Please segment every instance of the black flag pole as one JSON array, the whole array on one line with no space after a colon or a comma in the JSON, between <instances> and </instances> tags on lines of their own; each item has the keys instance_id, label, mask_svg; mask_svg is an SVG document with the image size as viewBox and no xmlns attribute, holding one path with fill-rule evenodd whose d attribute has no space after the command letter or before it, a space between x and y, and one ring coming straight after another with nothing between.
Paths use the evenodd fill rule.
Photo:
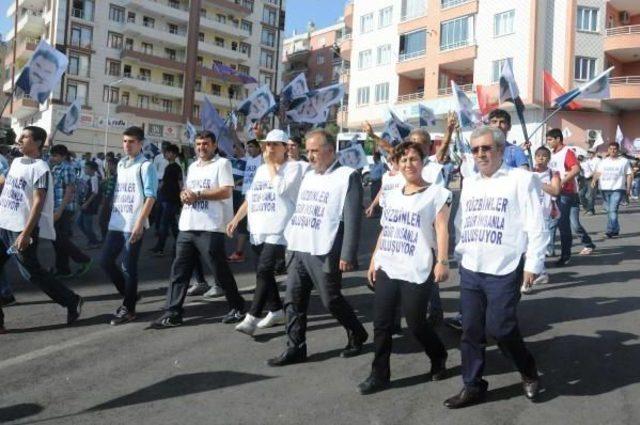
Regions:
<instances>
[{"instance_id":1,"label":"black flag pole","mask_svg":"<svg viewBox=\"0 0 640 425\"><path fill-rule=\"evenodd\" d=\"M524 118L524 111L525 107L519 95L514 101L515 109L516 107L516 112L520 121L525 141L527 145L527 151L529 163L529 166L532 170L533 166L532 155L530 146L531 144L526 125L526 122Z\"/></svg>"}]
</instances>

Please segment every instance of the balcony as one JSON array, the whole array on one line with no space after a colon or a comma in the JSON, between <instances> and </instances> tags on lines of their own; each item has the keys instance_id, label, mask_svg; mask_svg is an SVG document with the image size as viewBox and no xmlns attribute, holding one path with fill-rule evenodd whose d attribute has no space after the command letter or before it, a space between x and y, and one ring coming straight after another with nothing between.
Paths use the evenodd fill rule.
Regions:
<instances>
[{"instance_id":1,"label":"balcony","mask_svg":"<svg viewBox=\"0 0 640 425\"><path fill-rule=\"evenodd\" d=\"M222 22L200 15L200 28L204 28L230 37L245 39L250 37L251 35L248 31L238 26L226 22Z\"/></svg>"},{"instance_id":2,"label":"balcony","mask_svg":"<svg viewBox=\"0 0 640 425\"><path fill-rule=\"evenodd\" d=\"M441 47L438 57L438 61L442 68L452 71L463 72L473 69L474 62L477 56L477 46L474 41L468 40L452 45Z\"/></svg>"},{"instance_id":3,"label":"balcony","mask_svg":"<svg viewBox=\"0 0 640 425\"><path fill-rule=\"evenodd\" d=\"M195 100L200 103L204 102L205 97L211 101L214 106L230 109L228 108L232 108L231 101L228 96L226 97L221 94L219 95L214 94L210 93L206 93L201 91L195 91Z\"/></svg>"},{"instance_id":4,"label":"balcony","mask_svg":"<svg viewBox=\"0 0 640 425\"><path fill-rule=\"evenodd\" d=\"M32 99L25 95L20 98L14 98L12 105L12 113L9 113L10 109L6 107L3 117L11 117L17 119L21 119L27 117L36 113L39 111L39 106L38 102Z\"/></svg>"},{"instance_id":5,"label":"balcony","mask_svg":"<svg viewBox=\"0 0 640 425\"><path fill-rule=\"evenodd\" d=\"M116 113L126 113L135 115L138 117L147 118L155 120L175 122L178 123L183 123L181 112L176 106L170 110L165 110L165 108L151 104L137 107L124 104L120 104L116 106Z\"/></svg>"},{"instance_id":6,"label":"balcony","mask_svg":"<svg viewBox=\"0 0 640 425\"><path fill-rule=\"evenodd\" d=\"M185 63L185 59L183 56L177 55L173 58L166 56L157 56L146 53L147 52L131 49L122 49L120 57L122 59L128 59L135 62L149 64L166 69L184 72Z\"/></svg>"},{"instance_id":7,"label":"balcony","mask_svg":"<svg viewBox=\"0 0 640 425\"><path fill-rule=\"evenodd\" d=\"M171 2L167 0L125 0L122 6L134 6L139 9L148 11L168 17L172 18L172 21L187 22L189 21L189 7L183 4Z\"/></svg>"},{"instance_id":8,"label":"balcony","mask_svg":"<svg viewBox=\"0 0 640 425\"><path fill-rule=\"evenodd\" d=\"M75 19L93 22L94 20L93 12L90 13L82 9L73 8L72 10L71 17Z\"/></svg>"},{"instance_id":9,"label":"balcony","mask_svg":"<svg viewBox=\"0 0 640 425\"><path fill-rule=\"evenodd\" d=\"M603 47L605 53L617 60L621 62L627 62L636 61L640 52L640 25L631 25L629 26L624 26L607 29Z\"/></svg>"},{"instance_id":10,"label":"balcony","mask_svg":"<svg viewBox=\"0 0 640 425\"><path fill-rule=\"evenodd\" d=\"M640 76L626 76L622 77L616 77L610 78L610 98L605 102L608 104L620 110L636 110L640 109Z\"/></svg>"},{"instance_id":11,"label":"balcony","mask_svg":"<svg viewBox=\"0 0 640 425\"><path fill-rule=\"evenodd\" d=\"M438 89L438 96L450 96L453 94L451 86L446 86L448 87L442 87ZM472 93L474 87L473 83L469 83L469 84L458 85L458 88L463 92L468 93Z\"/></svg>"},{"instance_id":12,"label":"balcony","mask_svg":"<svg viewBox=\"0 0 640 425\"><path fill-rule=\"evenodd\" d=\"M396 103L402 103L419 101L424 99L424 91L420 91L420 92L411 93L407 94L399 95L396 100Z\"/></svg>"},{"instance_id":13,"label":"balcony","mask_svg":"<svg viewBox=\"0 0 640 425\"><path fill-rule=\"evenodd\" d=\"M26 33L30 34L39 35L44 31L44 20L42 12L34 12L30 10L26 12L19 18L17 28L17 34Z\"/></svg>"},{"instance_id":14,"label":"balcony","mask_svg":"<svg viewBox=\"0 0 640 425\"><path fill-rule=\"evenodd\" d=\"M33 10L38 9L42 9L47 5L47 0L18 0L18 9L25 8ZM8 17L14 15L16 11L16 1L12 0L5 3L9 5L5 15Z\"/></svg>"},{"instance_id":15,"label":"balcony","mask_svg":"<svg viewBox=\"0 0 640 425\"><path fill-rule=\"evenodd\" d=\"M398 62L396 66L396 73L400 76L404 76L415 79L418 78L424 78L425 69L428 65L429 60L426 56L426 50L418 50L418 51L403 53L398 56Z\"/></svg>"},{"instance_id":16,"label":"balcony","mask_svg":"<svg viewBox=\"0 0 640 425\"><path fill-rule=\"evenodd\" d=\"M233 1L229 0L202 0L202 5L211 5L215 8L233 15L243 17L249 16L252 12L251 10Z\"/></svg>"},{"instance_id":17,"label":"balcony","mask_svg":"<svg viewBox=\"0 0 640 425\"><path fill-rule=\"evenodd\" d=\"M352 33L347 33L342 36L338 41L340 49L340 57L345 60L350 60L351 53L352 49Z\"/></svg>"},{"instance_id":18,"label":"balcony","mask_svg":"<svg viewBox=\"0 0 640 425\"><path fill-rule=\"evenodd\" d=\"M236 62L243 62L249 59L248 55L237 49L235 50L228 48L219 46L213 43L206 42L200 41L198 44L198 48L199 52L207 53L212 55Z\"/></svg>"},{"instance_id":19,"label":"balcony","mask_svg":"<svg viewBox=\"0 0 640 425\"><path fill-rule=\"evenodd\" d=\"M182 85L175 81L154 81L143 75L134 76L130 74L124 74L123 79L119 86L123 88L127 88L135 90L135 91L149 93L156 96L168 97L182 99L184 96Z\"/></svg>"},{"instance_id":20,"label":"balcony","mask_svg":"<svg viewBox=\"0 0 640 425\"><path fill-rule=\"evenodd\" d=\"M311 50L308 46L295 46L292 52L285 51L285 57L283 61L284 63L293 64L302 64L307 65Z\"/></svg>"},{"instance_id":21,"label":"balcony","mask_svg":"<svg viewBox=\"0 0 640 425\"><path fill-rule=\"evenodd\" d=\"M130 35L137 37L143 37L159 41L169 45L184 48L186 45L186 30L171 31L166 28L162 29L156 26L141 24L135 24L130 22L126 24L122 23L123 27L123 34Z\"/></svg>"},{"instance_id":22,"label":"balcony","mask_svg":"<svg viewBox=\"0 0 640 425\"><path fill-rule=\"evenodd\" d=\"M28 38L17 41L15 62L17 67L21 67L31 56L35 50L40 40L35 38ZM5 67L7 67L14 62L13 54L10 47L5 58Z\"/></svg>"}]
</instances>

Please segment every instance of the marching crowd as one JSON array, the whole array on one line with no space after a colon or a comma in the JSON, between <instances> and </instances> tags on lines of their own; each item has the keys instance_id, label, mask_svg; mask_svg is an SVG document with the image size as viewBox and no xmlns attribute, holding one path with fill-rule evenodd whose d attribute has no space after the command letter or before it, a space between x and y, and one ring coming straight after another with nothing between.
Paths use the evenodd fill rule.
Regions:
<instances>
[{"instance_id":1,"label":"marching crowd","mask_svg":"<svg viewBox=\"0 0 640 425\"><path fill-rule=\"evenodd\" d=\"M0 294L3 306L16 303L3 266L14 258L22 275L67 310L68 325L79 319L84 299L64 284L65 279L86 274L93 260L71 240L75 220L90 249L101 249L99 264L123 300L109 323L120 326L136 319L140 255L143 237L153 218L158 237L152 254L172 258L164 311L151 324L155 329L182 325L186 295L224 296L230 309L221 322L236 324L235 330L252 336L260 328L285 325L286 348L267 363L274 368L307 360L306 327L311 290L316 289L324 306L346 330L347 343L340 356L347 358L359 355L369 335L341 290L342 273L357 270L362 218L380 215L380 229L366 276L373 290L373 357L370 375L357 387L365 395L389 388L392 340L401 316L429 359L431 380L437 381L448 375L447 352L434 328L443 320L438 284L449 279L449 216L455 210L455 254L460 278L460 310L447 324L460 329L463 389L443 403L450 408L459 408L483 401L489 384L483 378L487 336L492 337L521 374L524 396L534 400L539 390L538 368L519 331L516 310L522 293L528 293L533 285L550 281L544 258L555 255L555 233L559 233L561 252L554 266L567 266L572 256L573 232L581 235L581 255L590 255L596 247L579 220L581 205L587 213L595 213L595 197L600 190L607 213L606 237L619 236L618 208L622 202L637 199L640 188L638 161L633 164L620 153L618 143L610 143L604 160L593 150L583 159L564 143L562 130L547 130L545 144L534 151L507 142L511 124L510 114L497 108L470 136L470 150L454 165L448 149L458 128L456 114L448 114L443 142L433 151L430 134L422 128L414 129L405 141L393 144L377 136L368 123L363 128L386 159L386 166L378 155L373 166L372 203L363 211L363 186L360 172L339 163L334 138L322 128L307 132L304 142L277 128L246 143L235 140L233 158L220 153L215 134L206 130L195 135L195 160L182 162L178 147L166 144L154 160L143 155L144 131L134 126L123 131L121 157L111 153L77 161L64 145L54 145L43 155L47 133L39 127L25 127L16 144L21 154L9 161L0 156ZM250 307L240 293L228 262L244 261L247 240L256 255L256 286ZM42 268L36 247L44 240L52 240L56 256L54 273ZM460 172L461 188L458 200L447 187L455 170ZM287 272L284 300L280 296L275 275ZM226 238L237 237L232 255L225 255ZM212 271L216 281L211 287L205 282L203 269ZM165 253L170 233L176 238L170 256ZM3 311L0 306L0 333L5 332ZM93 229L96 219L99 224L99 236ZM73 272L69 261L79 265Z\"/></svg>"}]
</instances>

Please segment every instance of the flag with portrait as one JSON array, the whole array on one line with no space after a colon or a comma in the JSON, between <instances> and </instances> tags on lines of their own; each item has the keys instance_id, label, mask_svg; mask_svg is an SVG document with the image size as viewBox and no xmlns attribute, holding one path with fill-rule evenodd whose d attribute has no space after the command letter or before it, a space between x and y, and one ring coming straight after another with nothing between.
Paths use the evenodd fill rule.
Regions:
<instances>
[{"instance_id":1,"label":"flag with portrait","mask_svg":"<svg viewBox=\"0 0 640 425\"><path fill-rule=\"evenodd\" d=\"M63 74L66 70L69 62L67 56L53 47L44 40L41 40L37 46L29 61L23 70L16 83L16 87L20 89L24 94L42 104L48 99L51 93L60 81Z\"/></svg>"}]
</instances>

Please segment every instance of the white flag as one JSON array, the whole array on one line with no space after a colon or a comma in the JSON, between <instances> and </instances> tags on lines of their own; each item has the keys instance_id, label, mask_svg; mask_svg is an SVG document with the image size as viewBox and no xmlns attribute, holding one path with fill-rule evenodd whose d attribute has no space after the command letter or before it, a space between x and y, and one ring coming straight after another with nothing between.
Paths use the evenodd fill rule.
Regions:
<instances>
[{"instance_id":1,"label":"white flag","mask_svg":"<svg viewBox=\"0 0 640 425\"><path fill-rule=\"evenodd\" d=\"M41 40L26 66L24 68L15 85L24 93L41 104L45 102L55 87L59 82L68 65L68 57L50 45L45 40Z\"/></svg>"},{"instance_id":2,"label":"white flag","mask_svg":"<svg viewBox=\"0 0 640 425\"><path fill-rule=\"evenodd\" d=\"M72 135L79 125L80 117L81 106L82 100L77 98L69 107L58 123L56 127L59 131L67 135Z\"/></svg>"}]
</instances>

